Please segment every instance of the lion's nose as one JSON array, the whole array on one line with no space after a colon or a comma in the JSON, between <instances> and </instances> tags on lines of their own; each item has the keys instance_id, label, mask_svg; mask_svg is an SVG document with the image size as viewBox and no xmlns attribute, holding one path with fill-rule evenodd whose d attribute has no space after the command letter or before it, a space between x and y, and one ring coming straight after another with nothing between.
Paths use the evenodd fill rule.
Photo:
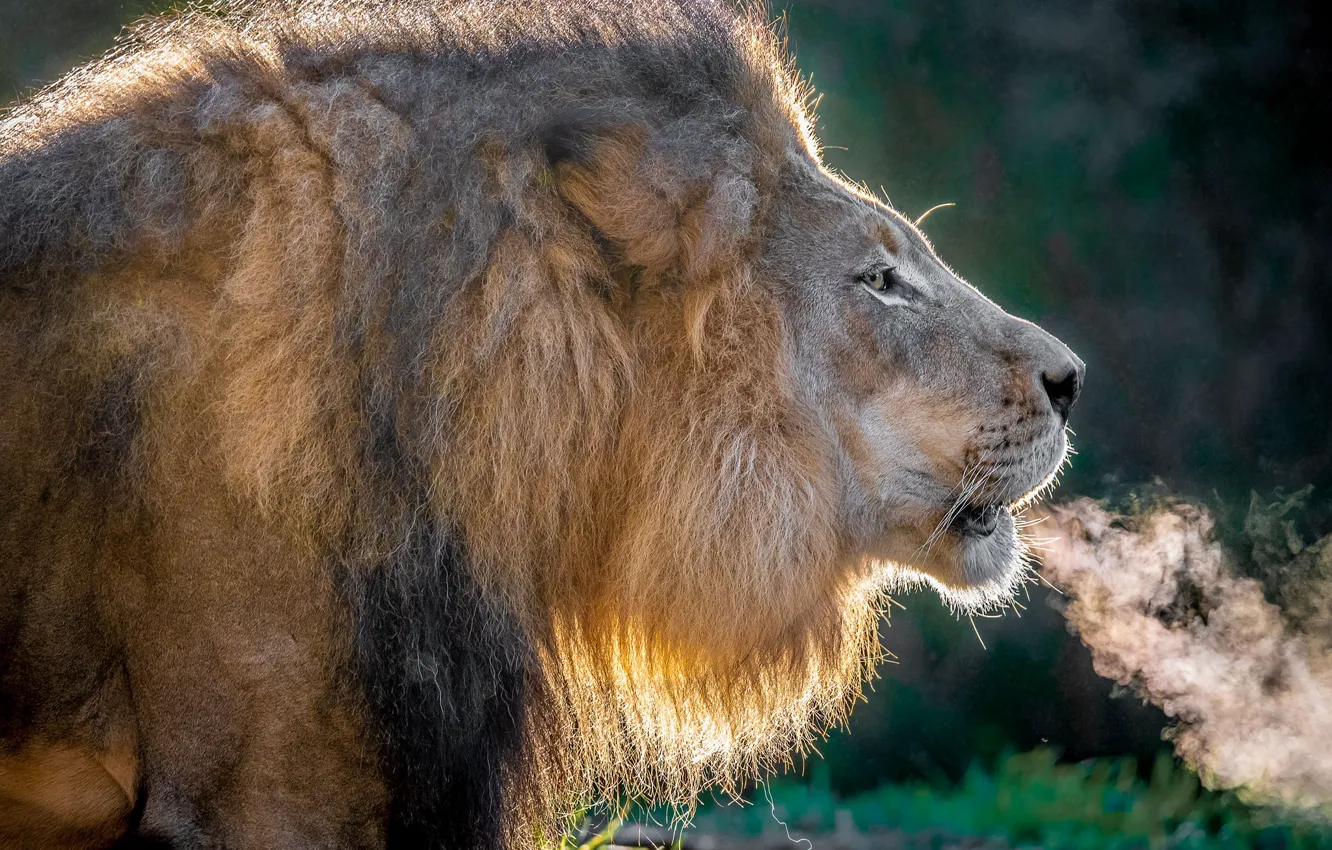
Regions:
<instances>
[{"instance_id":1,"label":"lion's nose","mask_svg":"<svg viewBox=\"0 0 1332 850\"><path fill-rule=\"evenodd\" d=\"M1052 412L1066 423L1070 412L1080 395L1084 382L1086 364L1066 345L1056 337L1033 323L1016 318L1008 327L1009 362L1021 363L1032 384L1032 390L1038 394L1043 392L1050 404Z\"/></svg>"},{"instance_id":2,"label":"lion's nose","mask_svg":"<svg viewBox=\"0 0 1332 850\"><path fill-rule=\"evenodd\" d=\"M1082 389L1085 372L1085 364L1070 351L1061 345L1061 357L1047 365L1041 372L1040 377L1045 392L1055 413L1065 422Z\"/></svg>"}]
</instances>

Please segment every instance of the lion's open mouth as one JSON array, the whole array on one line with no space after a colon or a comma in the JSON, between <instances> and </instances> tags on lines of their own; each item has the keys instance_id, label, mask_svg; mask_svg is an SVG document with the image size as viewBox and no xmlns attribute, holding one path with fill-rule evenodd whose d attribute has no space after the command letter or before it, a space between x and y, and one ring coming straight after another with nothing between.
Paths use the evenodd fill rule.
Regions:
<instances>
[{"instance_id":1,"label":"lion's open mouth","mask_svg":"<svg viewBox=\"0 0 1332 850\"><path fill-rule=\"evenodd\" d=\"M1008 506L999 504L975 504L966 506L957 512L950 524L951 530L963 536L981 538L990 536L997 528L1001 515L1009 510Z\"/></svg>"}]
</instances>

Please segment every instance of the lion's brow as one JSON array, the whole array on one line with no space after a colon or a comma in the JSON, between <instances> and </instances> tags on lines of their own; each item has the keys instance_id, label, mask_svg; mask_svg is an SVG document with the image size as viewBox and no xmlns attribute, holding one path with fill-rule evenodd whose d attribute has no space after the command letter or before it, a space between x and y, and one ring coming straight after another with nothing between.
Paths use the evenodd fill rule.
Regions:
<instances>
[{"instance_id":1,"label":"lion's brow","mask_svg":"<svg viewBox=\"0 0 1332 850\"><path fill-rule=\"evenodd\" d=\"M890 253L896 254L900 248L897 235L893 229L887 222L881 221L877 221L874 226L874 236Z\"/></svg>"}]
</instances>

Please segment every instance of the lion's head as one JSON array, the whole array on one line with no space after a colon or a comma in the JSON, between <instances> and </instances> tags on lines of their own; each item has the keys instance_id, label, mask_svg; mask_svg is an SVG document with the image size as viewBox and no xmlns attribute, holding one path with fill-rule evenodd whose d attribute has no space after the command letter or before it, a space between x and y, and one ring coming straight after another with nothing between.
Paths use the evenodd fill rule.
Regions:
<instances>
[{"instance_id":1,"label":"lion's head","mask_svg":"<svg viewBox=\"0 0 1332 850\"><path fill-rule=\"evenodd\" d=\"M791 131L765 183L732 164L709 162L715 140L705 132L706 146L658 140L642 129L581 135L575 150L564 136L551 148L563 194L611 244L604 258L631 335L624 369L637 377L616 441L624 454L612 476L633 495L611 505L602 525L617 526L625 559L607 572L622 582L661 558L683 573L698 561L709 566L705 582L727 580L750 556L714 557L730 546L769 556L746 582L726 582L739 593L790 582L794 603L825 568L835 574L863 561L891 562L901 575L918 574L964 608L1004 600L1022 571L1023 553L1014 513L1051 482L1066 458L1066 419L1082 387L1084 365L1064 344L1037 326L1006 313L947 268L911 220L825 171L803 135ZM737 641L754 640L755 623L739 622ZM688 585L679 598L685 604L700 587ZM659 588L643 595L658 606L663 598ZM719 550L704 556L693 548L701 543ZM706 594L689 607L709 608Z\"/></svg>"},{"instance_id":2,"label":"lion's head","mask_svg":"<svg viewBox=\"0 0 1332 850\"><path fill-rule=\"evenodd\" d=\"M574 555L580 604L573 619L594 632L613 624L592 646L609 646L633 688L655 678L657 689L673 695L663 719L652 701L630 702L639 725L686 728L686 738L720 722L717 750L752 754L750 737L790 743L811 713L836 716L836 704L865 673L879 594L886 587L926 580L959 607L975 609L1006 601L1027 570L1015 513L1053 481L1067 454L1066 421L1083 383L1084 365L1064 344L1035 325L1009 315L949 270L911 220L824 170L801 120L788 120L757 144L731 139L696 116L665 126L587 123L558 126L546 140L559 196L592 226L614 312L625 334L617 344L627 394L607 432L581 431L606 463L566 505L588 500L598 549ZM625 664L626 646L638 642L643 657Z\"/></svg>"}]
</instances>

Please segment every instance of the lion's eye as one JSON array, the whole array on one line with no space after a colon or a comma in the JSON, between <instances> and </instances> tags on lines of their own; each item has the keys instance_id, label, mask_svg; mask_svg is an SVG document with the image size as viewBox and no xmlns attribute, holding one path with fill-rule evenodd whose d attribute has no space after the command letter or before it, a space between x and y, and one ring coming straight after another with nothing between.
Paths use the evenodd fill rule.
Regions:
<instances>
[{"instance_id":1,"label":"lion's eye","mask_svg":"<svg viewBox=\"0 0 1332 850\"><path fill-rule=\"evenodd\" d=\"M879 269L863 274L860 278L861 282L874 291L880 293L884 293L891 289L895 283L892 269Z\"/></svg>"}]
</instances>

